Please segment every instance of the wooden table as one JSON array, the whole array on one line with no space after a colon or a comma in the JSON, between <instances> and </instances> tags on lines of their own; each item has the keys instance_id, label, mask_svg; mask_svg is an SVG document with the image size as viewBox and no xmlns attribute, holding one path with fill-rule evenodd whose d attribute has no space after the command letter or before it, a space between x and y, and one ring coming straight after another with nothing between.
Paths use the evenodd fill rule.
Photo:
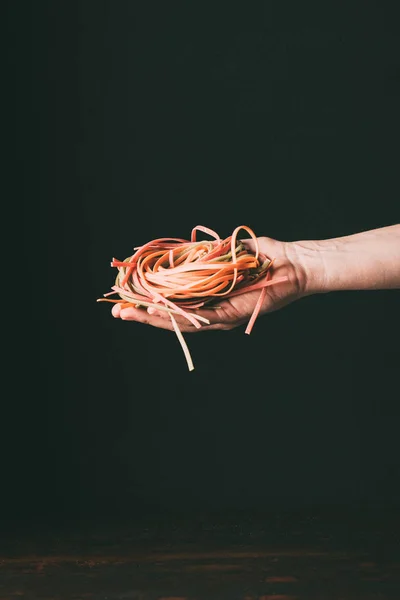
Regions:
<instances>
[{"instance_id":1,"label":"wooden table","mask_svg":"<svg viewBox=\"0 0 400 600\"><path fill-rule=\"evenodd\" d=\"M140 520L102 523L85 521L25 529L11 527L1 536L0 571L0 599L161 600L356 600L400 599L400 519L397 513L375 514L314 514L271 513L266 514L198 515L182 517L168 515L147 517Z\"/></svg>"}]
</instances>

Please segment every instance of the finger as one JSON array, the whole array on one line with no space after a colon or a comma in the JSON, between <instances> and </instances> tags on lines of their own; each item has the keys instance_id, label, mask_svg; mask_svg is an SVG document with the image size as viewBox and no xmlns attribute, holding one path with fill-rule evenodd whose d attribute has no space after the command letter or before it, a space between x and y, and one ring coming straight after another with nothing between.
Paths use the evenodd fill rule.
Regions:
<instances>
[{"instance_id":1,"label":"finger","mask_svg":"<svg viewBox=\"0 0 400 600\"><path fill-rule=\"evenodd\" d=\"M194 309L196 310L185 309L185 313L194 317L199 317L198 322L202 329L212 326L222 325L227 321L225 312L222 307L221 308L209 309ZM197 330L184 315L174 312L174 317L179 326L188 326ZM151 311L148 309L151 315L159 316L159 317L171 321L167 311L152 309Z\"/></svg>"},{"instance_id":2,"label":"finger","mask_svg":"<svg viewBox=\"0 0 400 600\"><path fill-rule=\"evenodd\" d=\"M170 318L167 319L156 314L149 314L146 310L129 307L130 308L121 309L120 314L120 319L128 321L135 321L161 329L172 331L174 330L172 322ZM207 330L221 329L221 323L216 323L211 325L201 324L201 327L197 328L185 319L179 323L179 329L184 333L192 333Z\"/></svg>"},{"instance_id":3,"label":"finger","mask_svg":"<svg viewBox=\"0 0 400 600\"><path fill-rule=\"evenodd\" d=\"M151 315L152 315L169 320L170 320L169 314L167 310L157 309L155 307L151 306L150 305L147 309L148 314Z\"/></svg>"},{"instance_id":4,"label":"finger","mask_svg":"<svg viewBox=\"0 0 400 600\"><path fill-rule=\"evenodd\" d=\"M120 319L128 321L134 321L164 329L173 329L171 321L162 318L154 314L149 314L146 310L139 308L128 307L120 310Z\"/></svg>"},{"instance_id":5,"label":"finger","mask_svg":"<svg viewBox=\"0 0 400 600\"><path fill-rule=\"evenodd\" d=\"M256 251L256 241L251 238L246 238L239 240L245 245L246 249L253 253L257 252Z\"/></svg>"},{"instance_id":6,"label":"finger","mask_svg":"<svg viewBox=\"0 0 400 600\"><path fill-rule=\"evenodd\" d=\"M195 317L200 317L199 322L201 326L202 326L220 323L223 318L225 313L216 308L214 309L185 309L185 313L186 313ZM152 306L147 308L148 314L152 316L157 317L170 321L169 312L166 310L158 309ZM187 325L191 322L183 315L174 311L174 317L179 325ZM205 319L208 323L204 321Z\"/></svg>"},{"instance_id":7,"label":"finger","mask_svg":"<svg viewBox=\"0 0 400 600\"><path fill-rule=\"evenodd\" d=\"M162 317L157 314L151 314L146 310L131 307L120 310L120 319L128 321L134 321L162 329L173 330L173 325L171 319ZM196 329L190 322L186 321L183 325L179 324L182 331L191 331Z\"/></svg>"},{"instance_id":8,"label":"finger","mask_svg":"<svg viewBox=\"0 0 400 600\"><path fill-rule=\"evenodd\" d=\"M119 318L120 316L121 307L119 303L117 303L113 305L112 310L112 314L115 318Z\"/></svg>"},{"instance_id":9,"label":"finger","mask_svg":"<svg viewBox=\"0 0 400 600\"><path fill-rule=\"evenodd\" d=\"M243 243L247 250L255 254L258 246L259 251L270 259L271 255L274 255L276 247L276 240L265 236L261 238L257 238L257 242L251 238L240 239L242 243Z\"/></svg>"}]
</instances>

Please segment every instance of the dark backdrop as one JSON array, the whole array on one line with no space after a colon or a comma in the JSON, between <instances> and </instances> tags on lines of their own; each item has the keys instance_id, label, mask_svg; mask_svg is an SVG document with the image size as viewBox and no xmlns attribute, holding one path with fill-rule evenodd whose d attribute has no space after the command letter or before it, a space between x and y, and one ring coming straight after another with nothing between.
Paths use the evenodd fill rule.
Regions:
<instances>
[{"instance_id":1,"label":"dark backdrop","mask_svg":"<svg viewBox=\"0 0 400 600\"><path fill-rule=\"evenodd\" d=\"M83 0L79 2L10 3L8 14L8 65L12 73L10 122L12 191L24 226L22 280L30 286L29 300L25 297L14 367L14 384L3 400L3 517L10 519L62 518L77 514L130 515L143 511L301 508L311 506L398 506L400 498L399 381L399 292L342 293L308 298L258 321L250 337L242 329L186 337L197 369L189 374L175 334L112 319L108 305L95 303L114 281L111 257L125 258L135 246L159 236L189 237L192 226L203 224L226 236L239 224L248 224L258 234L289 240L333 237L399 222L399 136L400 64L397 2L152 2Z\"/></svg>"}]
</instances>

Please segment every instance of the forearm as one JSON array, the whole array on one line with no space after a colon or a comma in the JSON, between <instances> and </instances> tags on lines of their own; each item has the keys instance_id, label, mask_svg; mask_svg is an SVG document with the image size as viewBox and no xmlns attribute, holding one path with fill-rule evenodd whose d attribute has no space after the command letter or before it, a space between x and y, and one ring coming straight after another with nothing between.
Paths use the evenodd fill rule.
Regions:
<instances>
[{"instance_id":1,"label":"forearm","mask_svg":"<svg viewBox=\"0 0 400 600\"><path fill-rule=\"evenodd\" d=\"M288 252L293 262L297 262L303 289L305 295L344 290L358 290L391 289L400 288L400 225L391 226L359 233L349 236L325 240L292 242L288 246Z\"/></svg>"}]
</instances>

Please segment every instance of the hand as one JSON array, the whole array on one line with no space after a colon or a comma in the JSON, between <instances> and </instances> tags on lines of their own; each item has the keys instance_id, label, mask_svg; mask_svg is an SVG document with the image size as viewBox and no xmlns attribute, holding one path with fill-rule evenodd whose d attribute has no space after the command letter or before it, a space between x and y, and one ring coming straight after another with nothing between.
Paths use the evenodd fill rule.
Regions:
<instances>
[{"instance_id":1,"label":"hand","mask_svg":"<svg viewBox=\"0 0 400 600\"><path fill-rule=\"evenodd\" d=\"M296 247L294 243L282 242L266 237L259 237L258 242L260 252L275 261L271 270L272 277L288 276L288 281L276 284L266 288L266 295L259 316L279 309L305 295L305 272L296 258ZM218 302L218 308L210 308L198 309L192 312L211 321L209 325L203 323L199 330L182 316L174 315L182 332L189 332L218 330L229 330L248 323L260 294L260 290L250 291ZM172 322L167 312L149 307L147 310L143 308L130 308L121 309L120 304L114 304L112 311L114 317L129 321L136 321L164 329L173 330ZM254 240L242 240L250 250L255 251Z\"/></svg>"}]
</instances>

